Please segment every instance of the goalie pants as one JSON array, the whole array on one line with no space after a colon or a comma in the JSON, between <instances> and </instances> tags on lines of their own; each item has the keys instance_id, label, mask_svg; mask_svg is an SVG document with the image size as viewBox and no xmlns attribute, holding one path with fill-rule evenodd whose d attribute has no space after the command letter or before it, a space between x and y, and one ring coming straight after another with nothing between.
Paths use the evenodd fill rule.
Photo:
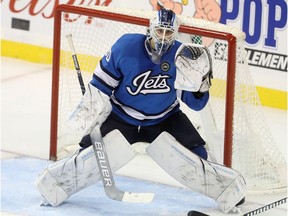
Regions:
<instances>
[{"instance_id":1,"label":"goalie pants","mask_svg":"<svg viewBox=\"0 0 288 216\"><path fill-rule=\"evenodd\" d=\"M121 119L116 115L112 111L106 120L101 127L101 132L103 137L114 129L118 129L124 136L130 144L138 142L145 142L150 143L154 141L163 131L165 131L172 135L175 139L185 147L191 151L204 159L207 159L207 154L206 150L204 146L205 142L200 135L188 118L183 112L179 111L179 112L173 114L158 124L149 126L138 126L129 124ZM81 139L80 146L84 148L92 145L89 134Z\"/></svg>"}]
</instances>

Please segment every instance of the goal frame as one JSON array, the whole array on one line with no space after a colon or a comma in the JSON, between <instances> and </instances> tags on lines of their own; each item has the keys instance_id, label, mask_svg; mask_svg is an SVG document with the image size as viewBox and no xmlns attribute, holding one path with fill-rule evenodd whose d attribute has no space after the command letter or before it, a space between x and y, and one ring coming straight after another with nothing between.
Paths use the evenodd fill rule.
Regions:
<instances>
[{"instance_id":1,"label":"goal frame","mask_svg":"<svg viewBox=\"0 0 288 216\"><path fill-rule=\"evenodd\" d=\"M149 27L149 19L125 15L106 11L94 10L87 8L65 4L61 4L56 7L54 17L54 36L53 45L52 80L51 114L50 135L50 146L49 159L55 161L57 160L57 145L58 123L59 82L60 54L61 24L61 13L66 12L93 17L98 17L104 19L123 22L145 26ZM233 119L234 107L233 100L234 102L236 64L236 37L230 33L213 30L209 30L201 28L183 25L180 25L179 32L190 34L200 34L206 37L211 37L217 39L225 40L227 43L227 49L229 58L227 60L227 73L225 115L224 144L224 155L223 162L227 167L231 167L232 163L232 151L233 129Z\"/></svg>"}]
</instances>

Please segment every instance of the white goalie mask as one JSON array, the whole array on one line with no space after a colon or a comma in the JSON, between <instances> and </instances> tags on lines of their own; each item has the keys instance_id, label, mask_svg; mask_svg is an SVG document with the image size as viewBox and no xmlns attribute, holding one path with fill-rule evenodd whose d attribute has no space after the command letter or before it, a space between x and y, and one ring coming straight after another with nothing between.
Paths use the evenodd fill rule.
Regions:
<instances>
[{"instance_id":1,"label":"white goalie mask","mask_svg":"<svg viewBox=\"0 0 288 216\"><path fill-rule=\"evenodd\" d=\"M164 53L168 51L171 46L172 45L173 45L176 38L178 34L178 30L179 26L177 18L174 12L173 11L162 8L162 9L158 11L156 17L152 18L150 21L150 26L147 32L147 37L148 41L152 39L152 42L150 42L151 48L152 61L156 59L160 59Z\"/></svg>"}]
</instances>

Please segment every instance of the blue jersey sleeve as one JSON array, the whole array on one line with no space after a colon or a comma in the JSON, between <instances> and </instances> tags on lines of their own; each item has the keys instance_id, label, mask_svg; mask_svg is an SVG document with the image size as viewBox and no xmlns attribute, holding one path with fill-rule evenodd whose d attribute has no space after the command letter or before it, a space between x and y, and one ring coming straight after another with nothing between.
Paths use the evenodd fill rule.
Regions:
<instances>
[{"instance_id":1,"label":"blue jersey sleeve","mask_svg":"<svg viewBox=\"0 0 288 216\"><path fill-rule=\"evenodd\" d=\"M122 74L119 65L119 63L121 55L121 47L118 46L119 42L118 43L116 42L109 51L107 51L103 58L100 61L98 65L93 74L93 77L90 83L101 91L109 96L111 96L112 93L114 89L118 86L120 81L122 77ZM120 37L118 41L121 41Z\"/></svg>"}]
</instances>

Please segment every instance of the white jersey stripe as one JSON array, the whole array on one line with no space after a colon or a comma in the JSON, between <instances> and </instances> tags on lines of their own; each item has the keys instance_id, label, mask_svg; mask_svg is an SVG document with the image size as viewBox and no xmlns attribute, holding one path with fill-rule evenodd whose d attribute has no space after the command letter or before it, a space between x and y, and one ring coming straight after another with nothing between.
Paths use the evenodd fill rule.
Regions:
<instances>
[{"instance_id":1,"label":"white jersey stripe","mask_svg":"<svg viewBox=\"0 0 288 216\"><path fill-rule=\"evenodd\" d=\"M150 120L154 119L158 119L163 117L172 110L179 104L179 101L177 100L167 109L165 111L158 115L145 115L130 107L128 107L122 104L118 101L116 99L114 95L112 95L111 98L113 102L122 108L125 112L126 113L133 118L139 120L146 120L150 119Z\"/></svg>"},{"instance_id":2,"label":"white jersey stripe","mask_svg":"<svg viewBox=\"0 0 288 216\"><path fill-rule=\"evenodd\" d=\"M108 74L104 71L102 69L100 66L100 65L99 63L94 71L94 74L102 80L108 85L114 88L118 86L119 82L120 81L116 80L113 78Z\"/></svg>"}]
</instances>

